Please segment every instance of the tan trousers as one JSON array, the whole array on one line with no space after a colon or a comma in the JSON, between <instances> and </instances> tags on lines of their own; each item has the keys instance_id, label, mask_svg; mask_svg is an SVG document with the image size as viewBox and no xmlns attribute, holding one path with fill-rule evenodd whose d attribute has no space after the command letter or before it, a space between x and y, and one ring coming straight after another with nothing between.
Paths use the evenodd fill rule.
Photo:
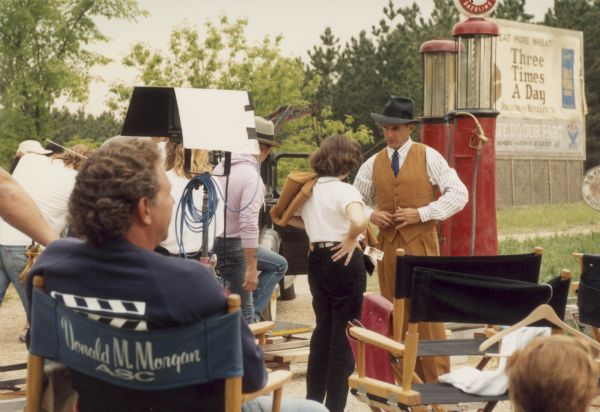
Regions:
<instances>
[{"instance_id":1,"label":"tan trousers","mask_svg":"<svg viewBox=\"0 0 600 412\"><path fill-rule=\"evenodd\" d=\"M418 236L408 243L404 243L402 237L398 235L393 242L387 242L380 234L378 238L380 246L384 253L383 261L378 262L378 275L381 294L392 303L394 297L396 278L396 248L404 248L407 255L426 256L439 256L439 246L436 231L430 231ZM417 358L416 372L424 382L434 382L442 374L449 372L450 368L449 356L437 356L434 357ZM420 339L446 339L444 323L436 323L420 322L418 331ZM404 310L404 320L403 331L406 331L409 317L410 300L407 298Z\"/></svg>"}]
</instances>

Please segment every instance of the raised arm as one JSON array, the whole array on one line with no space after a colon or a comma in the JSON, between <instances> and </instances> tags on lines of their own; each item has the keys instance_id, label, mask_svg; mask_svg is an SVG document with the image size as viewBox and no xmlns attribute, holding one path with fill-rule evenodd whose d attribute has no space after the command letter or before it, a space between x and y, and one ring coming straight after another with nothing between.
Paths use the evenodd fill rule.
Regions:
<instances>
[{"instance_id":1,"label":"raised arm","mask_svg":"<svg viewBox=\"0 0 600 412\"><path fill-rule=\"evenodd\" d=\"M6 221L6 222L33 239L40 244L45 245L58 238L58 234L54 232L44 218L33 200L18 184L6 170L0 167L0 217Z\"/></svg>"}]
</instances>

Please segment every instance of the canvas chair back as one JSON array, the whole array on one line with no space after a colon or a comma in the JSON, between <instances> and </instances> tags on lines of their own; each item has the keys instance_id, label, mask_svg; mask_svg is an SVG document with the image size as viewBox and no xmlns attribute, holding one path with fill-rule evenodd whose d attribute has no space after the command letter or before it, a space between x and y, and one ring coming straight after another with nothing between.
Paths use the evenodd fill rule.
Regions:
<instances>
[{"instance_id":1,"label":"canvas chair back","mask_svg":"<svg viewBox=\"0 0 600 412\"><path fill-rule=\"evenodd\" d=\"M27 391L27 412L39 411L43 374L43 359L51 359L79 372L111 384L131 389L146 390L169 389L225 379L225 410L239 412L242 403L241 378L243 371L241 340L241 320L239 308L240 300L239 295L231 295L228 299L229 312L208 318L189 326L143 332L117 328L89 319L85 316L72 310L45 293L40 287L43 283L42 277L35 277L33 293L31 319L31 338L29 351Z\"/></svg>"},{"instance_id":2,"label":"canvas chair back","mask_svg":"<svg viewBox=\"0 0 600 412\"><path fill-rule=\"evenodd\" d=\"M398 249L395 295L394 299L393 336L395 340L401 340L403 336L405 327L404 300L410 298L413 272L416 267L420 267L485 276L536 283L538 282L543 249L535 246L533 253L508 255L480 256L416 256L404 255L402 250Z\"/></svg>"},{"instance_id":3,"label":"canvas chair back","mask_svg":"<svg viewBox=\"0 0 600 412\"><path fill-rule=\"evenodd\" d=\"M588 254L581 255L581 273L579 285L577 293L577 303L579 311L579 321L592 327L595 337L599 340L598 328L600 327L600 255Z\"/></svg>"},{"instance_id":4,"label":"canvas chair back","mask_svg":"<svg viewBox=\"0 0 600 412\"><path fill-rule=\"evenodd\" d=\"M409 323L430 322L490 323L508 325L517 322L539 305L548 302L552 296L552 288L548 285L484 276L416 267L414 271L411 292L411 303Z\"/></svg>"},{"instance_id":5,"label":"canvas chair back","mask_svg":"<svg viewBox=\"0 0 600 412\"><path fill-rule=\"evenodd\" d=\"M510 255L484 256L397 256L397 274L395 295L397 299L410 297L411 283L414 268L422 267L453 272L458 272L476 275L523 281L531 283L538 283L542 257L541 248L534 253Z\"/></svg>"}]
</instances>

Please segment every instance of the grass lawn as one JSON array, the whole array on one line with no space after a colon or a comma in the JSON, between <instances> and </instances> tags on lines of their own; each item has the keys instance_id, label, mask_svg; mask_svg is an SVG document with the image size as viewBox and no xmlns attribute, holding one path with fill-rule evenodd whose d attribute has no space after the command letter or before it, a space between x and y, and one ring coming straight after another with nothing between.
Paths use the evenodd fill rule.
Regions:
<instances>
[{"instance_id":1,"label":"grass lawn","mask_svg":"<svg viewBox=\"0 0 600 412\"><path fill-rule=\"evenodd\" d=\"M600 212L593 209L588 206L583 202L558 204L518 207L497 210L498 235L510 236L512 234L532 232L551 232L571 230L574 228L581 228L592 227L597 228L600 232Z\"/></svg>"},{"instance_id":2,"label":"grass lawn","mask_svg":"<svg viewBox=\"0 0 600 412\"><path fill-rule=\"evenodd\" d=\"M540 280L546 280L558 274L562 268L568 268L572 270L574 280L579 278L579 269L577 261L571 256L571 252L600 253L600 212L592 209L582 202L577 203L544 205L504 209L497 211L498 231L499 235L504 235L504 239L499 242L499 254L525 253L532 250L536 246L542 246L544 250ZM524 240L517 240L517 234L529 234L541 234Z\"/></svg>"}]
</instances>

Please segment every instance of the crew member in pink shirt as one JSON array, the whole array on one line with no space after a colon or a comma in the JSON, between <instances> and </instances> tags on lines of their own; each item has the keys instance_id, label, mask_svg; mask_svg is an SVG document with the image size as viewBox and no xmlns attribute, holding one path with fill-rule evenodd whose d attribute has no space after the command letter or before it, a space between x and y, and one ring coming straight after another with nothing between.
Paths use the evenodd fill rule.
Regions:
<instances>
[{"instance_id":1,"label":"crew member in pink shirt","mask_svg":"<svg viewBox=\"0 0 600 412\"><path fill-rule=\"evenodd\" d=\"M228 181L226 177L219 177L221 187L227 191L227 199L225 225L226 231L217 236L213 250L218 256L216 269L226 281L232 293L240 294L242 301L242 315L250 323L260 320L260 315L268 305L273 289L285 274L288 266L286 259L280 255L259 245L259 213L264 203L265 189L260 174L260 164L271 152L273 147L278 146L274 139L274 124L260 117L256 117L256 130L260 151L259 155L241 154L232 155L230 175ZM219 164L213 171L214 176L223 174L223 164Z\"/></svg>"}]
</instances>

